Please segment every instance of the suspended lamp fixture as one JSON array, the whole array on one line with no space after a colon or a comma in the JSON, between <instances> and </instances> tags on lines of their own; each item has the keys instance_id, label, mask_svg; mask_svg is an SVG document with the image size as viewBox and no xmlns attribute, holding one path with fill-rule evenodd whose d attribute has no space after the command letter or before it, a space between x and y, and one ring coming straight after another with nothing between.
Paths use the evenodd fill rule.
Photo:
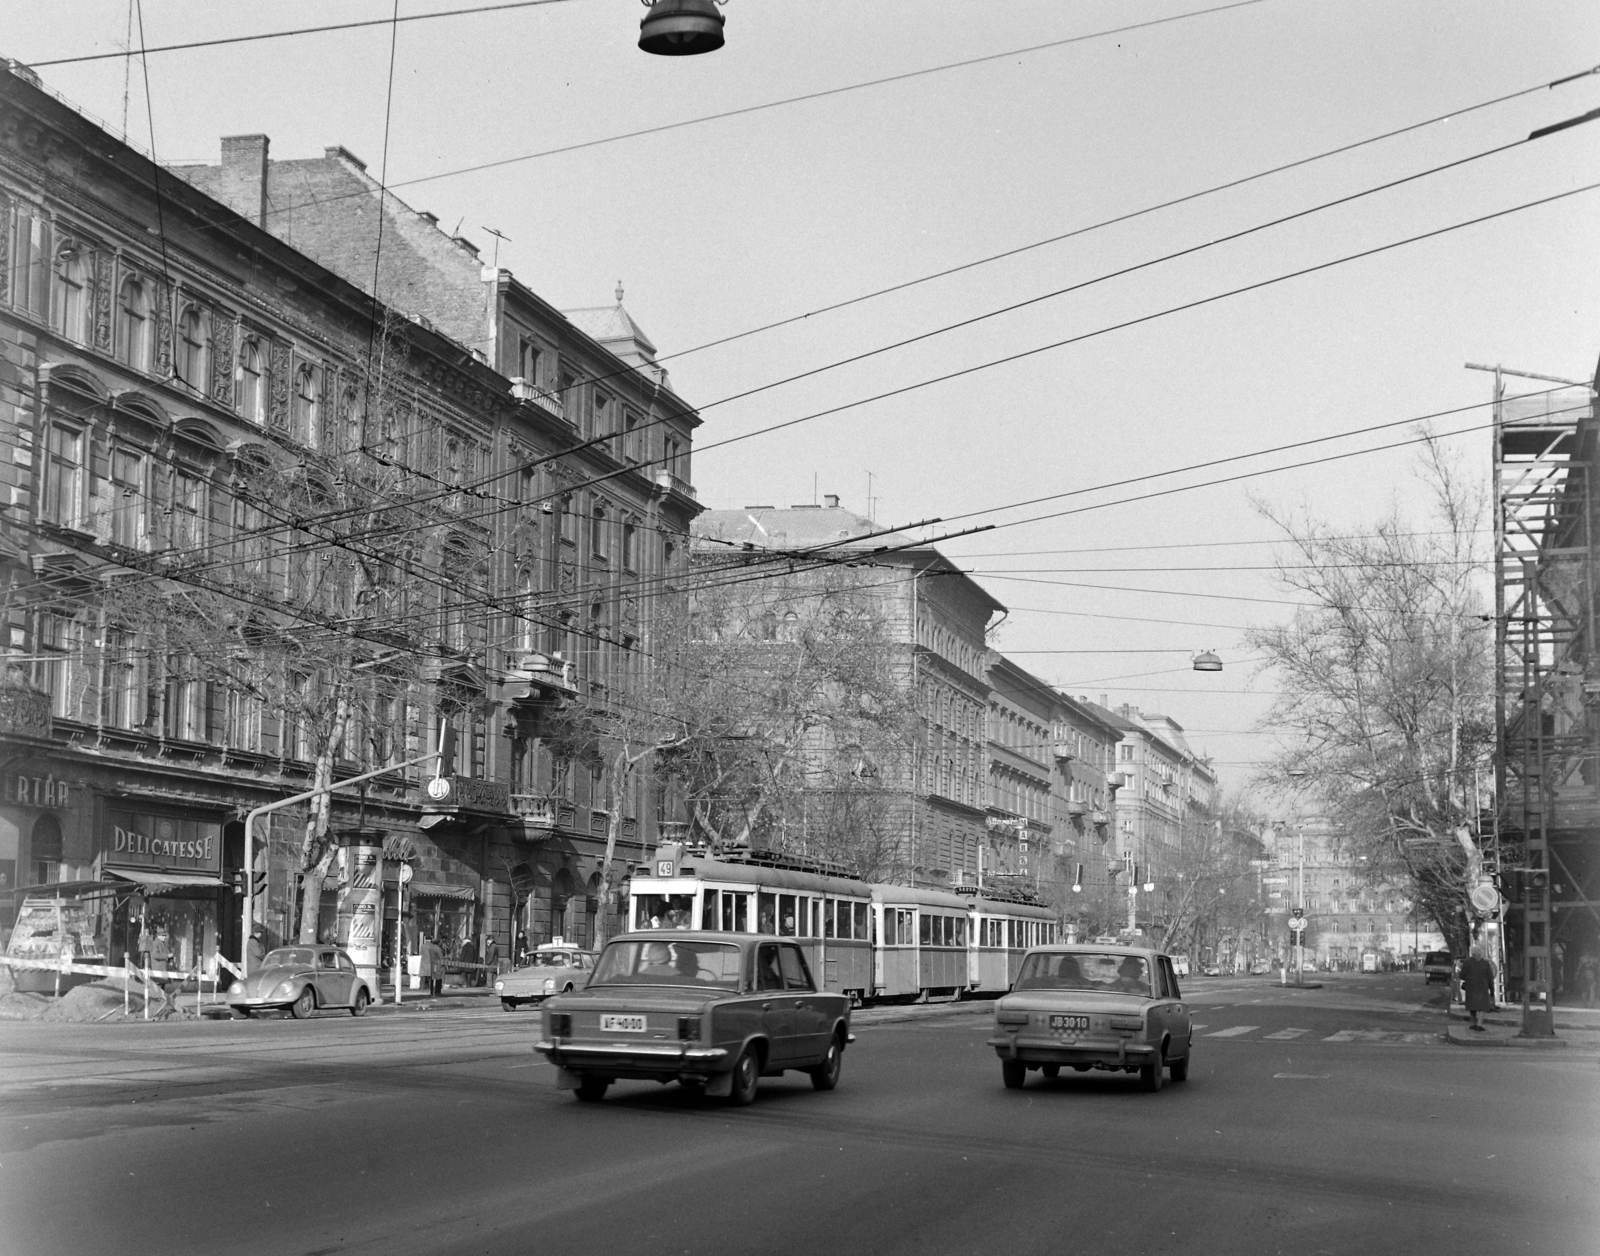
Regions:
<instances>
[{"instance_id":1,"label":"suspended lamp fixture","mask_svg":"<svg viewBox=\"0 0 1600 1256\"><path fill-rule=\"evenodd\" d=\"M715 51L724 45L723 29L725 20L717 6L724 0L641 0L649 11L642 21L638 46L648 53L665 56L690 56Z\"/></svg>"},{"instance_id":2,"label":"suspended lamp fixture","mask_svg":"<svg viewBox=\"0 0 1600 1256\"><path fill-rule=\"evenodd\" d=\"M1219 656L1213 652L1207 651L1195 657L1192 662L1193 670L1203 672L1219 672L1223 670L1223 663Z\"/></svg>"}]
</instances>

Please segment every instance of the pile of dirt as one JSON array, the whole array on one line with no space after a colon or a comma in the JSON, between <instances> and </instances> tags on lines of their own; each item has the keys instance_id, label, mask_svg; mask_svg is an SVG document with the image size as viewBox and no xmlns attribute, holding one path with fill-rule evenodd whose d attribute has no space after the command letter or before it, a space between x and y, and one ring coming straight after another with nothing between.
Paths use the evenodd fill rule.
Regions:
<instances>
[{"instance_id":1,"label":"pile of dirt","mask_svg":"<svg viewBox=\"0 0 1600 1256\"><path fill-rule=\"evenodd\" d=\"M8 990L0 996L0 1020L30 1020L39 1019L52 1001L51 997L43 994L19 993L13 990Z\"/></svg>"},{"instance_id":2,"label":"pile of dirt","mask_svg":"<svg viewBox=\"0 0 1600 1256\"><path fill-rule=\"evenodd\" d=\"M74 1023L116 1022L124 1019L124 995L120 984L97 982L74 987L57 999L48 994L10 991L0 995L0 1019ZM126 1019L143 1019L144 1009L141 995L136 989L129 1001ZM151 1018L155 1018L163 1008L158 995L151 1000Z\"/></svg>"}]
</instances>

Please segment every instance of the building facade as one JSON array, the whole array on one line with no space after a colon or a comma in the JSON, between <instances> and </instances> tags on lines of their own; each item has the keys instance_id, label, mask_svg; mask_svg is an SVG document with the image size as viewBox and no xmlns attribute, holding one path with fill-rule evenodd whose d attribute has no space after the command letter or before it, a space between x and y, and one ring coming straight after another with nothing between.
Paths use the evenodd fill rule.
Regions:
<instances>
[{"instance_id":1,"label":"building facade","mask_svg":"<svg viewBox=\"0 0 1600 1256\"><path fill-rule=\"evenodd\" d=\"M641 850L661 817L644 783L619 799L596 773L551 754L541 739L543 716L557 703L604 702L610 675L638 665L651 584L687 559L689 441L697 418L669 393L641 333L621 357L579 324L609 335L625 311L570 320L412 213L408 305L376 302L335 219L294 212L281 232L265 204L274 187L264 139L225 140L222 175L174 177L54 97L14 64L0 72L0 556L5 584L0 874L19 884L103 879L123 886L95 944L114 957L162 934L185 968L242 950L243 814L306 789L309 781L393 766L362 789L332 793L330 826L348 845L329 854L317 932L349 939L356 848L381 861L383 961L427 931L461 959L558 934L586 941L602 908L599 860L612 821ZM255 920L271 944L295 935L306 810L270 815L255 834ZM428 790L434 764L403 765L437 750L443 724L459 732L453 773Z\"/></svg>"}]
</instances>

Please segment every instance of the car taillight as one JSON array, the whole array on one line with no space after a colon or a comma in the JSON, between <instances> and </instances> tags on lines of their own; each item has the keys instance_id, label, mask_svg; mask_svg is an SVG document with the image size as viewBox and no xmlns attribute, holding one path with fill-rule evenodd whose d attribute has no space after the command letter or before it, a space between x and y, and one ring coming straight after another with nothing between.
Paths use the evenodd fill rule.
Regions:
<instances>
[{"instance_id":1,"label":"car taillight","mask_svg":"<svg viewBox=\"0 0 1600 1256\"><path fill-rule=\"evenodd\" d=\"M1029 1021L1029 1014L1025 1011L1002 1009L996 1011L996 1023L1001 1024L1026 1025Z\"/></svg>"},{"instance_id":2,"label":"car taillight","mask_svg":"<svg viewBox=\"0 0 1600 1256\"><path fill-rule=\"evenodd\" d=\"M695 1016L678 1016L678 1039L684 1041L698 1041L700 1036L700 1019Z\"/></svg>"},{"instance_id":3,"label":"car taillight","mask_svg":"<svg viewBox=\"0 0 1600 1256\"><path fill-rule=\"evenodd\" d=\"M552 1037L569 1037L571 1033L571 1015L566 1013L550 1013L549 1018L549 1032Z\"/></svg>"},{"instance_id":4,"label":"car taillight","mask_svg":"<svg viewBox=\"0 0 1600 1256\"><path fill-rule=\"evenodd\" d=\"M1140 1030L1143 1025L1141 1018L1132 1016L1111 1016L1109 1023L1111 1028L1119 1030Z\"/></svg>"}]
</instances>

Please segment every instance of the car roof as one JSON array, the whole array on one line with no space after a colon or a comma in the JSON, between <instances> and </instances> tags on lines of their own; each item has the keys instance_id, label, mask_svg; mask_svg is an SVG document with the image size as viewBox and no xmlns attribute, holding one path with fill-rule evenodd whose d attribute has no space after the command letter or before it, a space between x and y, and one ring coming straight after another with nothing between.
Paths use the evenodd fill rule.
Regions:
<instances>
[{"instance_id":1,"label":"car roof","mask_svg":"<svg viewBox=\"0 0 1600 1256\"><path fill-rule=\"evenodd\" d=\"M1132 946L1123 944L1059 943L1030 948L1029 953L1110 954L1150 957L1167 954L1158 948Z\"/></svg>"},{"instance_id":2,"label":"car roof","mask_svg":"<svg viewBox=\"0 0 1600 1256\"><path fill-rule=\"evenodd\" d=\"M798 937L781 937L771 934L759 934L706 930L662 929L631 930L612 939L613 942L624 941L658 940L666 942L685 941L696 941L741 945L759 941L774 941L798 944L814 939L802 939Z\"/></svg>"}]
</instances>

